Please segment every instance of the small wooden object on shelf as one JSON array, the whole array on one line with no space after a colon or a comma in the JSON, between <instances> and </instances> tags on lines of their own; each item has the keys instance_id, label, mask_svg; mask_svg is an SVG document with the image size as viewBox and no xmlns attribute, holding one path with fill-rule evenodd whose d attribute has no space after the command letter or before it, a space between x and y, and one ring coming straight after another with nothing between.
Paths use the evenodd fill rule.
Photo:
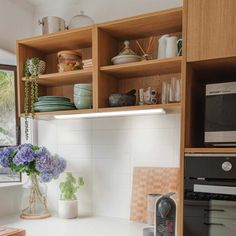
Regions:
<instances>
[{"instance_id":1,"label":"small wooden object on shelf","mask_svg":"<svg viewBox=\"0 0 236 236\"><path fill-rule=\"evenodd\" d=\"M25 230L12 228L7 227L3 226L0 226L0 236L25 236L26 234Z\"/></svg>"}]
</instances>

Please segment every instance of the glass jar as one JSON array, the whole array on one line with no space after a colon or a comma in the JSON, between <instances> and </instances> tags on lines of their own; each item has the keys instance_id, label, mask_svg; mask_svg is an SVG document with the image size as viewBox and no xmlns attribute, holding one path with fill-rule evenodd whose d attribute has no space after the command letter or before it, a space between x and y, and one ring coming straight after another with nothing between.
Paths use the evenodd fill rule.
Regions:
<instances>
[{"instance_id":1,"label":"glass jar","mask_svg":"<svg viewBox=\"0 0 236 236\"><path fill-rule=\"evenodd\" d=\"M47 206L47 187L45 183L43 183L39 182L37 174L31 174L28 179L27 182L23 185L24 191L23 189L22 207L21 218L26 219L41 219L45 218L50 217L50 213Z\"/></svg>"},{"instance_id":2,"label":"glass jar","mask_svg":"<svg viewBox=\"0 0 236 236\"><path fill-rule=\"evenodd\" d=\"M94 21L89 16L85 15L83 11L80 11L80 14L73 17L71 20L68 28L71 29L83 27L93 25L94 23Z\"/></svg>"}]
</instances>

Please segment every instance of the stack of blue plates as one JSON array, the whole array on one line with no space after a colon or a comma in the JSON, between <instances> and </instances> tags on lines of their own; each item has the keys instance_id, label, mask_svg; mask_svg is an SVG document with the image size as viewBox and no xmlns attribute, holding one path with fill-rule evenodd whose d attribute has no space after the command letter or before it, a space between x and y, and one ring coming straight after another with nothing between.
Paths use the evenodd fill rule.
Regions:
<instances>
[{"instance_id":1,"label":"stack of blue plates","mask_svg":"<svg viewBox=\"0 0 236 236\"><path fill-rule=\"evenodd\" d=\"M36 112L46 112L64 110L70 110L75 109L74 103L71 103L69 98L64 97L60 96L42 96L44 97L39 97L38 102L35 102L34 104L34 108Z\"/></svg>"}]
</instances>

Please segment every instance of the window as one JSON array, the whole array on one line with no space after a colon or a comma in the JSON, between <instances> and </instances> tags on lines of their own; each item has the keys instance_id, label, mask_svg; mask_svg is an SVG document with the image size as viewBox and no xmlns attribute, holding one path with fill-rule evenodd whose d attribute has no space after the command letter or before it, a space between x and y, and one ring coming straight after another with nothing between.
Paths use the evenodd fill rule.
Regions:
<instances>
[{"instance_id":1,"label":"window","mask_svg":"<svg viewBox=\"0 0 236 236\"><path fill-rule=\"evenodd\" d=\"M17 94L16 71L16 66L0 65L0 147L11 146L15 146L19 144L19 124L20 124L17 113ZM10 170L6 168L0 167L0 183L5 182L17 182L21 181L21 175L14 173Z\"/></svg>"}]
</instances>

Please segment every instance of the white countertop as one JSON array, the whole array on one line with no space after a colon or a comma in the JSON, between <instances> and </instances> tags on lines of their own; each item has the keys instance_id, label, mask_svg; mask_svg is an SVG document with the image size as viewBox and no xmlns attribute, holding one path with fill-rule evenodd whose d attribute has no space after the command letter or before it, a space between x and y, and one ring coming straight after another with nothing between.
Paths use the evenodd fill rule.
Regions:
<instances>
[{"instance_id":1,"label":"white countertop","mask_svg":"<svg viewBox=\"0 0 236 236\"><path fill-rule=\"evenodd\" d=\"M75 219L67 220L54 217L42 220L22 220L17 216L12 217L0 218L0 225L24 229L26 230L26 235L29 236L143 236L143 229L145 225L117 218L101 217L79 218Z\"/></svg>"}]
</instances>

